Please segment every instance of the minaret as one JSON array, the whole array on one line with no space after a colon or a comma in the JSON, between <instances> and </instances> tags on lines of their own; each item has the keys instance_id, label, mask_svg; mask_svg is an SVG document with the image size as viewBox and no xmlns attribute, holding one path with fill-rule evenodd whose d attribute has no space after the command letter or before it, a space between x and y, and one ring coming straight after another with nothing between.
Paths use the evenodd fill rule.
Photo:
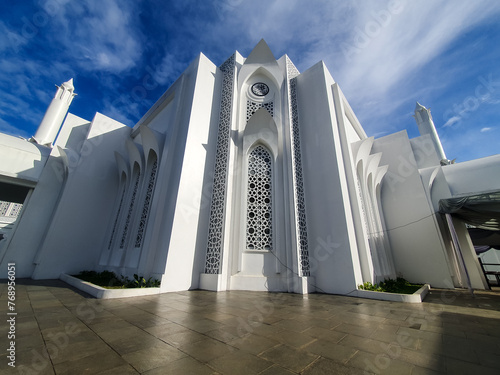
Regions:
<instances>
[{"instance_id":1,"label":"minaret","mask_svg":"<svg viewBox=\"0 0 500 375\"><path fill-rule=\"evenodd\" d=\"M58 89L43 118L32 140L41 145L51 146L55 139L59 131L63 121L68 111L70 105L75 95L74 90L73 81L72 77L69 81L65 82L60 86L56 86Z\"/></svg>"},{"instance_id":2,"label":"minaret","mask_svg":"<svg viewBox=\"0 0 500 375\"><path fill-rule=\"evenodd\" d=\"M447 159L433 121L430 110L426 108L417 102L414 116L416 120L420 134L422 135L429 134L431 138L437 153L441 161L441 164L449 164L448 158Z\"/></svg>"}]
</instances>

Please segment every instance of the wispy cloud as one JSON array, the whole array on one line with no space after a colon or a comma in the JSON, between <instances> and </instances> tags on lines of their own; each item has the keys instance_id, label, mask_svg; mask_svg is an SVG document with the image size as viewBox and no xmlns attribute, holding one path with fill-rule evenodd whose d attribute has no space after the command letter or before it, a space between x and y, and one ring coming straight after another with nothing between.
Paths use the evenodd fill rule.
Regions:
<instances>
[{"instance_id":1,"label":"wispy cloud","mask_svg":"<svg viewBox=\"0 0 500 375\"><path fill-rule=\"evenodd\" d=\"M383 2L364 1L350 2L319 1L312 6L308 3L291 0L243 2L234 0L219 8L219 15L224 22L214 24L209 34L214 43L223 43L236 34L241 47L246 46L249 42L256 43L260 38L264 37L278 57L287 52L302 71L323 59L333 75L340 85L361 120L374 119L374 113L380 119L390 117L399 107L415 100L415 88L422 76L424 66L430 71L440 68L440 79L424 89L429 92L442 89L456 79L456 73L437 59L461 36L488 18L492 19L500 13L500 3L493 1L472 2L460 1L428 1L411 2L407 1ZM384 132L387 121L379 122L380 126L373 123L363 124L375 132ZM227 29L232 30L231 36L227 36Z\"/></svg>"},{"instance_id":2,"label":"wispy cloud","mask_svg":"<svg viewBox=\"0 0 500 375\"><path fill-rule=\"evenodd\" d=\"M77 64L79 69L104 71L118 74L135 66L140 59L142 50L141 45L141 35L138 26L138 12L136 2L119 2L114 0L100 1L85 0L76 2L68 2L63 5L54 13L52 22L50 26L53 32L49 34L54 42L62 46ZM47 1L44 5L45 10L55 1Z\"/></svg>"},{"instance_id":3,"label":"wispy cloud","mask_svg":"<svg viewBox=\"0 0 500 375\"><path fill-rule=\"evenodd\" d=\"M481 129L480 132L487 132L492 130L493 129L489 127L485 127Z\"/></svg>"},{"instance_id":4,"label":"wispy cloud","mask_svg":"<svg viewBox=\"0 0 500 375\"><path fill-rule=\"evenodd\" d=\"M442 126L444 127L448 127L452 126L460 121L461 117L459 116L453 116Z\"/></svg>"},{"instance_id":5,"label":"wispy cloud","mask_svg":"<svg viewBox=\"0 0 500 375\"><path fill-rule=\"evenodd\" d=\"M97 81L94 94L96 99L104 101L101 94L115 90L123 85L123 81L142 60L143 42L144 37L140 27L138 5L134 2L119 2L114 0L100 1L85 0L77 2L62 0L49 0L38 3L39 7L14 8L8 21L0 21L0 51L4 58L0 60L0 107L0 115L5 124L8 120L12 126L23 122L24 131L34 132L54 92L54 85L80 75ZM97 107L93 111L99 111L103 107ZM79 99L74 105L78 106ZM77 93L79 88L77 79Z\"/></svg>"},{"instance_id":6,"label":"wispy cloud","mask_svg":"<svg viewBox=\"0 0 500 375\"><path fill-rule=\"evenodd\" d=\"M261 38L265 38L277 58L286 52L302 72L323 59L332 75L339 84L368 134L385 134L415 126L411 114L416 99L426 106L432 106L436 124L448 140L446 132L468 124L472 116L454 111L454 107L473 94L478 82L469 83L469 89L458 90L466 73L472 81L484 71L483 66L490 63L488 72L500 75L491 57L499 57L493 51L489 59L475 49L483 43L491 43L492 37L486 33L469 37L489 21L492 26L500 14L499 1L484 0L479 2L442 0L400 1L316 1L312 3L299 0L246 0L134 2L82 0L78 2L67 0L43 0L29 5L19 2L12 6L9 19L0 20L0 94L0 116L14 127L15 118L22 119L22 127L35 129L53 94L54 85L75 76L76 91L81 95L73 102L72 109L77 115L92 118L93 112L100 111L128 124L134 123L201 51L216 64L220 64L236 50L246 56ZM496 108L500 102L498 92L482 98L481 111L474 112L474 120L488 108ZM441 120L438 104L454 112ZM481 129L491 127L488 123L472 126L477 134L487 135ZM155 89L142 90L146 78L155 82ZM460 45L465 38L469 44L466 48Z\"/></svg>"},{"instance_id":7,"label":"wispy cloud","mask_svg":"<svg viewBox=\"0 0 500 375\"><path fill-rule=\"evenodd\" d=\"M352 55L351 60L337 62L332 59L330 63L339 65L338 74L342 82L348 83L345 89L346 95L352 99L354 107L363 111L369 110L368 116L372 116L374 107L385 116L396 108L387 103L397 103L399 97L409 95L408 87L405 83L415 79L416 74L421 74L420 69L433 61L455 41L459 36L491 14L498 14L500 10L499 4L492 3L460 2L434 2L401 2L400 12L392 13L378 2L373 2L359 10L350 37L355 48L354 41L363 34L366 40L359 53ZM376 19L386 13L388 20L377 30L376 25L382 23ZM361 114L360 118L367 118L366 114ZM370 27L374 29L370 38ZM366 106L367 101L374 104ZM456 77L443 77L451 79Z\"/></svg>"},{"instance_id":8,"label":"wispy cloud","mask_svg":"<svg viewBox=\"0 0 500 375\"><path fill-rule=\"evenodd\" d=\"M153 73L155 81L160 85L164 85L168 83L172 83L186 68L185 62L181 62L177 56L170 52L166 52L161 62L155 69Z\"/></svg>"}]
</instances>

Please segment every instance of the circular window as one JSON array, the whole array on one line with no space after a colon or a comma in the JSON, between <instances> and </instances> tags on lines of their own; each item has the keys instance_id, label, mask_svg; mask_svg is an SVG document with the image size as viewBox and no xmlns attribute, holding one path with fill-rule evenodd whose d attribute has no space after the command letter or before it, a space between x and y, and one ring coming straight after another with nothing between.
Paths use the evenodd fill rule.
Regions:
<instances>
[{"instance_id":1,"label":"circular window","mask_svg":"<svg viewBox=\"0 0 500 375\"><path fill-rule=\"evenodd\" d=\"M259 82L254 84L253 84L251 88L252 93L257 96L264 96L268 94L269 92L269 88L265 83Z\"/></svg>"}]
</instances>

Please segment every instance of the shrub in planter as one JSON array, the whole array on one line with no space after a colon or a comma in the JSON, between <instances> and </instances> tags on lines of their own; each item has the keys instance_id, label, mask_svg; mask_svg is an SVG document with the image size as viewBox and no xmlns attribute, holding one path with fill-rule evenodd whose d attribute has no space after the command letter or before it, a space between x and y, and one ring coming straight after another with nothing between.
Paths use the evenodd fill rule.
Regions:
<instances>
[{"instance_id":1,"label":"shrub in planter","mask_svg":"<svg viewBox=\"0 0 500 375\"><path fill-rule=\"evenodd\" d=\"M80 279L105 288L136 288L159 287L162 282L151 277L147 280L142 276L134 274L134 279L130 280L128 277L118 276L112 271L104 271L100 272L92 271L83 271L76 275L73 276Z\"/></svg>"},{"instance_id":2,"label":"shrub in planter","mask_svg":"<svg viewBox=\"0 0 500 375\"><path fill-rule=\"evenodd\" d=\"M405 294L412 294L423 286L419 284L412 284L403 278L399 276L396 280L392 279L387 279L382 282L378 284L373 284L370 282L366 282L363 284L358 286L358 288L363 290L383 292Z\"/></svg>"}]
</instances>

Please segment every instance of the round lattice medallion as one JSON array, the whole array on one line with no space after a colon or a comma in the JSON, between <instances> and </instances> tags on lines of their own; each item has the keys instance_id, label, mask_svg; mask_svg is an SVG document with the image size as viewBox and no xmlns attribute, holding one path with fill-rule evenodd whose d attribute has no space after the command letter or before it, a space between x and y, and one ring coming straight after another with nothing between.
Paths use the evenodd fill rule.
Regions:
<instances>
[{"instance_id":1,"label":"round lattice medallion","mask_svg":"<svg viewBox=\"0 0 500 375\"><path fill-rule=\"evenodd\" d=\"M269 88L265 83L259 82L254 84L253 84L251 88L252 93L257 96L264 96L268 94L269 92Z\"/></svg>"}]
</instances>

